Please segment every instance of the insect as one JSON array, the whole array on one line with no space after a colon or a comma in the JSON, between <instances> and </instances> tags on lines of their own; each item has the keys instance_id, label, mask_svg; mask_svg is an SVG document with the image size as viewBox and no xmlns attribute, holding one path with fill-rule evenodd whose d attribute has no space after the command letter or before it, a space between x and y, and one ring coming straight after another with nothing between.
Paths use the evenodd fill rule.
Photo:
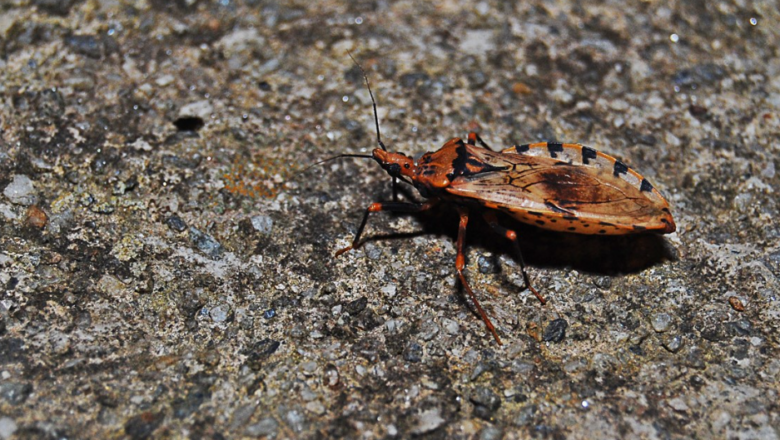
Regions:
<instances>
[{"instance_id":1,"label":"insect","mask_svg":"<svg viewBox=\"0 0 780 440\"><path fill-rule=\"evenodd\" d=\"M521 222L549 230L583 234L612 235L639 233L673 233L676 228L668 203L657 189L642 176L619 160L584 145L552 142L544 142L513 146L498 152L494 151L475 133L469 133L466 141L456 138L449 140L438 151L426 153L416 161L402 153L389 152L381 139L375 102L366 73L358 63L352 58L361 70L373 104L378 147L369 155L342 155L337 157L371 157L393 178L414 186L427 201L420 203L392 201L372 203L367 208L351 245L336 252L336 257L358 247L370 214L383 211L414 213L425 211L440 203L453 204L459 215L459 224L455 265L459 280L472 300L482 320L500 346L501 341L496 330L464 276L465 260L464 251L467 226L472 212L480 212L492 229L512 242L526 287L545 305L546 301L532 285L526 271L516 232L501 225L496 214L501 212Z\"/></svg>"}]
</instances>

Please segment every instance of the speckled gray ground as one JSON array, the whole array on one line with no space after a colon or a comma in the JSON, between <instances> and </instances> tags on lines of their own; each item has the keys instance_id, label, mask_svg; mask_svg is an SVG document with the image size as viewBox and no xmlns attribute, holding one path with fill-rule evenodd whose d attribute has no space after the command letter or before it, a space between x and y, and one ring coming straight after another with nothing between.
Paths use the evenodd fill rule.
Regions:
<instances>
[{"instance_id":1,"label":"speckled gray ground","mask_svg":"<svg viewBox=\"0 0 780 440\"><path fill-rule=\"evenodd\" d=\"M780 255L778 212L780 133L780 16L776 2L505 2L355 2L43 0L7 0L0 3L0 286L0 438L231 438L235 437L456 438L777 438L780 433L779 389ZM516 225L535 285L550 301L543 307L525 290L509 248L477 220L470 231L467 274L506 344L498 347L465 299L454 275L455 216L445 208L420 216L375 215L368 228L368 244L336 260L333 252L349 243L367 203L392 197L388 178L373 162L348 159L302 170L323 157L373 148L370 100L346 51L351 49L373 79L385 141L394 149L416 155L475 129L494 147L543 140L582 142L627 161L667 194L680 229L673 235L607 239L556 234Z\"/></svg>"}]
</instances>

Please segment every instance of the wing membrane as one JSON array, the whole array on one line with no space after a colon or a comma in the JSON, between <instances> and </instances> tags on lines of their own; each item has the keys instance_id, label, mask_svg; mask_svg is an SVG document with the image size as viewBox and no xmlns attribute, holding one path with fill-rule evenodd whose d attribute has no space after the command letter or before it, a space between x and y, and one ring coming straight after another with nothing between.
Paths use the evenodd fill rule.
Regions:
<instances>
[{"instance_id":1,"label":"wing membrane","mask_svg":"<svg viewBox=\"0 0 780 440\"><path fill-rule=\"evenodd\" d=\"M476 159L503 170L461 176L453 180L447 191L452 195L470 199L487 207L504 211L521 221L542 226L548 229L595 234L619 234L643 230L668 230L669 224L664 207L625 180L597 168L574 165L551 158L497 153L476 147L470 147L469 153Z\"/></svg>"}]
</instances>

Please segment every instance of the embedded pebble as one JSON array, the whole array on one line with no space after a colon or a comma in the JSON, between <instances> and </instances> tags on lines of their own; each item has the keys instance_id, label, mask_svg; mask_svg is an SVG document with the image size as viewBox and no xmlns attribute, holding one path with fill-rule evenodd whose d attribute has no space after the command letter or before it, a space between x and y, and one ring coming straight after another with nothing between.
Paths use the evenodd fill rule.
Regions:
<instances>
[{"instance_id":1,"label":"embedded pebble","mask_svg":"<svg viewBox=\"0 0 780 440\"><path fill-rule=\"evenodd\" d=\"M0 439L9 439L17 431L18 427L15 421L9 417L0 417Z\"/></svg>"},{"instance_id":2,"label":"embedded pebble","mask_svg":"<svg viewBox=\"0 0 780 440\"><path fill-rule=\"evenodd\" d=\"M612 284L612 277L608 276L597 276L599 277L594 277L592 281L594 285L600 289L605 290L610 288Z\"/></svg>"},{"instance_id":3,"label":"embedded pebble","mask_svg":"<svg viewBox=\"0 0 780 440\"><path fill-rule=\"evenodd\" d=\"M233 412L232 419L230 423L230 428L235 429L245 424L251 417L255 412L257 406L254 402L249 404L243 405L238 408Z\"/></svg>"},{"instance_id":4,"label":"embedded pebble","mask_svg":"<svg viewBox=\"0 0 780 440\"><path fill-rule=\"evenodd\" d=\"M429 341L433 339L439 332L439 327L434 321L430 320L425 320L420 326L420 330L419 334L421 339L425 341Z\"/></svg>"},{"instance_id":5,"label":"embedded pebble","mask_svg":"<svg viewBox=\"0 0 780 440\"><path fill-rule=\"evenodd\" d=\"M279 426L278 422L274 419L270 417L260 420L258 423L248 426L244 432L245 435L252 437L259 437L264 436L271 437L275 436L278 430Z\"/></svg>"},{"instance_id":6,"label":"embedded pebble","mask_svg":"<svg viewBox=\"0 0 780 440\"><path fill-rule=\"evenodd\" d=\"M479 440L500 440L503 436L503 431L499 428L495 426L490 425L486 425L479 433Z\"/></svg>"},{"instance_id":7,"label":"embedded pebble","mask_svg":"<svg viewBox=\"0 0 780 440\"><path fill-rule=\"evenodd\" d=\"M103 50L103 44L93 35L73 35L65 38L65 44L75 52L96 59L101 57Z\"/></svg>"},{"instance_id":8,"label":"embedded pebble","mask_svg":"<svg viewBox=\"0 0 780 440\"><path fill-rule=\"evenodd\" d=\"M501 270L497 263L496 258L490 255L480 255L478 259L478 266L480 273L487 274L497 273Z\"/></svg>"},{"instance_id":9,"label":"embedded pebble","mask_svg":"<svg viewBox=\"0 0 780 440\"><path fill-rule=\"evenodd\" d=\"M677 397L667 401L667 404L676 411L680 412L684 412L689 410L690 408L689 407L682 398L678 397Z\"/></svg>"},{"instance_id":10,"label":"embedded pebble","mask_svg":"<svg viewBox=\"0 0 780 440\"><path fill-rule=\"evenodd\" d=\"M663 345L669 352L675 353L679 351L683 344L683 337L680 335L675 335L663 341Z\"/></svg>"},{"instance_id":11,"label":"embedded pebble","mask_svg":"<svg viewBox=\"0 0 780 440\"><path fill-rule=\"evenodd\" d=\"M446 333L450 334L451 335L456 335L460 333L459 325L458 323L452 320L447 318L443 318L442 321L442 325Z\"/></svg>"},{"instance_id":12,"label":"embedded pebble","mask_svg":"<svg viewBox=\"0 0 780 440\"><path fill-rule=\"evenodd\" d=\"M305 417L301 410L293 409L286 413L285 418L287 423L293 431L297 432L301 432L304 427Z\"/></svg>"},{"instance_id":13,"label":"embedded pebble","mask_svg":"<svg viewBox=\"0 0 780 440\"><path fill-rule=\"evenodd\" d=\"M33 205L36 201L35 190L33 183L26 175L17 174L4 190L3 193L12 203L27 206Z\"/></svg>"},{"instance_id":14,"label":"embedded pebble","mask_svg":"<svg viewBox=\"0 0 780 440\"><path fill-rule=\"evenodd\" d=\"M0 385L0 396L5 400L12 405L18 405L24 403L33 390L33 386L27 383L15 382L5 382Z\"/></svg>"},{"instance_id":15,"label":"embedded pebble","mask_svg":"<svg viewBox=\"0 0 780 440\"><path fill-rule=\"evenodd\" d=\"M310 412L319 415L325 414L326 410L325 406L319 401L318 400L314 400L314 401L307 402L305 406L306 410Z\"/></svg>"},{"instance_id":16,"label":"embedded pebble","mask_svg":"<svg viewBox=\"0 0 780 440\"><path fill-rule=\"evenodd\" d=\"M6 219L7 220L15 220L19 217L18 216L14 211L11 205L0 203L0 215Z\"/></svg>"},{"instance_id":17,"label":"embedded pebble","mask_svg":"<svg viewBox=\"0 0 780 440\"><path fill-rule=\"evenodd\" d=\"M216 306L209 310L209 315L215 323L219 323L227 321L230 315L230 307L225 304L221 304Z\"/></svg>"},{"instance_id":18,"label":"embedded pebble","mask_svg":"<svg viewBox=\"0 0 780 440\"><path fill-rule=\"evenodd\" d=\"M380 289L386 296L391 298L395 296L397 291L397 286L394 284L387 284Z\"/></svg>"},{"instance_id":19,"label":"embedded pebble","mask_svg":"<svg viewBox=\"0 0 780 440\"><path fill-rule=\"evenodd\" d=\"M478 386L472 393L470 397L471 402L475 404L474 411L475 416L487 420L491 418L493 413L500 407L501 403L500 397L490 389L486 387Z\"/></svg>"},{"instance_id":20,"label":"embedded pebble","mask_svg":"<svg viewBox=\"0 0 780 440\"><path fill-rule=\"evenodd\" d=\"M661 333L667 331L672 321L672 317L668 313L662 312L660 313L656 313L651 319L651 324L653 328L656 332Z\"/></svg>"},{"instance_id":21,"label":"embedded pebble","mask_svg":"<svg viewBox=\"0 0 780 440\"><path fill-rule=\"evenodd\" d=\"M742 302L737 296L730 296L728 299L729 303L734 310L741 312L745 310L744 304Z\"/></svg>"},{"instance_id":22,"label":"embedded pebble","mask_svg":"<svg viewBox=\"0 0 780 440\"><path fill-rule=\"evenodd\" d=\"M163 416L159 413L154 413L150 411L146 411L131 418L124 424L124 431L127 436L132 439L143 439L150 438L155 431L163 421Z\"/></svg>"},{"instance_id":23,"label":"embedded pebble","mask_svg":"<svg viewBox=\"0 0 780 440\"><path fill-rule=\"evenodd\" d=\"M546 342L560 342L564 339L566 330L568 327L568 322L564 319L560 318L552 321L548 324L544 331L542 339Z\"/></svg>"},{"instance_id":24,"label":"embedded pebble","mask_svg":"<svg viewBox=\"0 0 780 440\"><path fill-rule=\"evenodd\" d=\"M416 416L417 421L416 425L411 430L412 435L421 435L435 430L444 424L445 420L441 417L441 408L431 408L420 413Z\"/></svg>"},{"instance_id":25,"label":"embedded pebble","mask_svg":"<svg viewBox=\"0 0 780 440\"><path fill-rule=\"evenodd\" d=\"M273 221L271 217L263 215L259 215L251 217L251 222L254 229L262 234L270 234L272 230L273 225Z\"/></svg>"},{"instance_id":26,"label":"embedded pebble","mask_svg":"<svg viewBox=\"0 0 780 440\"><path fill-rule=\"evenodd\" d=\"M478 378L485 372L490 370L490 365L484 362L479 362L474 369L470 377L469 376L469 380L473 382L474 381Z\"/></svg>"},{"instance_id":27,"label":"embedded pebble","mask_svg":"<svg viewBox=\"0 0 780 440\"><path fill-rule=\"evenodd\" d=\"M203 100L188 104L182 107L179 112L179 117L182 118L192 117L196 117L200 118L204 120L208 119L212 112L213 112L213 108L211 104L208 100Z\"/></svg>"},{"instance_id":28,"label":"embedded pebble","mask_svg":"<svg viewBox=\"0 0 780 440\"><path fill-rule=\"evenodd\" d=\"M512 421L513 425L520 427L527 425L533 422L537 411L537 406L533 404L527 405L520 409L520 410L517 414Z\"/></svg>"},{"instance_id":29,"label":"embedded pebble","mask_svg":"<svg viewBox=\"0 0 780 440\"><path fill-rule=\"evenodd\" d=\"M172 215L165 220L166 225L172 230L178 232L182 232L186 229L187 225L180 217L176 215Z\"/></svg>"},{"instance_id":30,"label":"embedded pebble","mask_svg":"<svg viewBox=\"0 0 780 440\"><path fill-rule=\"evenodd\" d=\"M404 351L403 356L406 361L416 363L421 361L423 354L423 347L418 343L413 341L408 343Z\"/></svg>"},{"instance_id":31,"label":"embedded pebble","mask_svg":"<svg viewBox=\"0 0 780 440\"><path fill-rule=\"evenodd\" d=\"M31 205L27 210L26 214L27 220L27 224L34 227L39 229L43 229L46 225L48 220L48 216L42 209L35 205Z\"/></svg>"},{"instance_id":32,"label":"embedded pebble","mask_svg":"<svg viewBox=\"0 0 780 440\"><path fill-rule=\"evenodd\" d=\"M379 260L382 256L382 249L374 244L372 243L368 243L363 246L363 250L368 259L374 260Z\"/></svg>"},{"instance_id":33,"label":"embedded pebble","mask_svg":"<svg viewBox=\"0 0 780 440\"><path fill-rule=\"evenodd\" d=\"M190 233L190 239L196 247L198 249L212 258L217 258L222 254L223 250L222 245L209 235L202 232L194 227L190 227L189 231Z\"/></svg>"},{"instance_id":34,"label":"embedded pebble","mask_svg":"<svg viewBox=\"0 0 780 440\"><path fill-rule=\"evenodd\" d=\"M308 361L301 364L301 368L303 372L309 375L311 375L317 371L318 365L315 361Z\"/></svg>"}]
</instances>

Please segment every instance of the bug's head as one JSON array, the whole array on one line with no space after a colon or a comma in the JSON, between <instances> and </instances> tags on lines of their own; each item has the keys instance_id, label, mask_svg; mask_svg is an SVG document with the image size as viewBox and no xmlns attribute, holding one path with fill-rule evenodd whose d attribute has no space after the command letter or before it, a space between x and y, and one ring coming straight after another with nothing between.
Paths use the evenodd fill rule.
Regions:
<instances>
[{"instance_id":1,"label":"bug's head","mask_svg":"<svg viewBox=\"0 0 780 440\"><path fill-rule=\"evenodd\" d=\"M388 174L392 177L400 178L405 177L413 178L415 166L413 159L401 153L392 153L378 148L373 150L372 156Z\"/></svg>"}]
</instances>

